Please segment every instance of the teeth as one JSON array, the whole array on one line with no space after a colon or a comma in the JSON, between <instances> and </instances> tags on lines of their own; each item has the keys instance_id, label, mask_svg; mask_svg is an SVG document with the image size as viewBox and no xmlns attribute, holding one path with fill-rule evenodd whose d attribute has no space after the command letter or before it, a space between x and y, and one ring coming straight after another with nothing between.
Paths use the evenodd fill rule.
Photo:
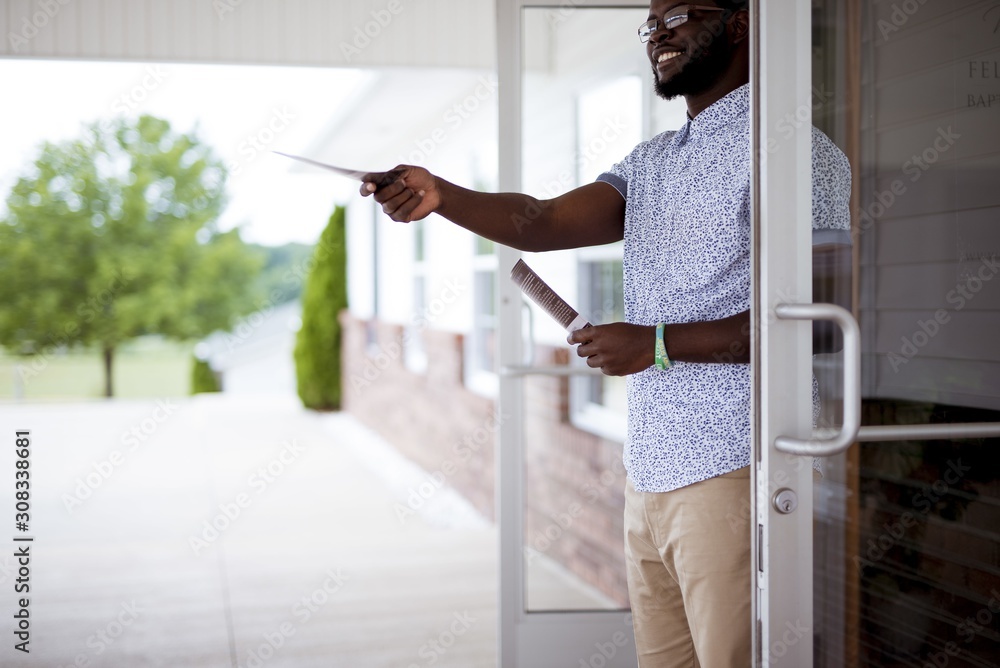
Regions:
<instances>
[{"instance_id":1,"label":"teeth","mask_svg":"<svg viewBox=\"0 0 1000 668\"><path fill-rule=\"evenodd\" d=\"M682 54L679 52L665 52L660 55L657 60L658 64L674 58Z\"/></svg>"}]
</instances>

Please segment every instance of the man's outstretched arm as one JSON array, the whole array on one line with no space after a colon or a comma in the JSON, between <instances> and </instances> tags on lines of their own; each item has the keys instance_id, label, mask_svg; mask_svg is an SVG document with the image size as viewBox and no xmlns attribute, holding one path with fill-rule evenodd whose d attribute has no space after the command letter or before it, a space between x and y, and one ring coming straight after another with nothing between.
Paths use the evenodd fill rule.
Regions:
<instances>
[{"instance_id":1,"label":"man's outstretched arm","mask_svg":"<svg viewBox=\"0 0 1000 668\"><path fill-rule=\"evenodd\" d=\"M478 235L523 251L545 251L599 245L621 240L624 234L625 201L615 188L605 183L588 184L551 199L543 200L519 193L484 193L463 188L442 179L419 167L401 165L391 172L367 174L360 190L363 196L373 195L386 214L394 220L407 223L436 213Z\"/></svg>"}]
</instances>

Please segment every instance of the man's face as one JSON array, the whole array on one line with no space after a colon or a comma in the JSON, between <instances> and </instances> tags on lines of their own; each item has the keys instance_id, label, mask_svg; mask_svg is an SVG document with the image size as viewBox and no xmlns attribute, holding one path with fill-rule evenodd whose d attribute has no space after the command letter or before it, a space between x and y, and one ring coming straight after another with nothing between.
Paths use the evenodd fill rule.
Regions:
<instances>
[{"instance_id":1,"label":"man's face","mask_svg":"<svg viewBox=\"0 0 1000 668\"><path fill-rule=\"evenodd\" d=\"M659 28L651 37L646 45L654 76L654 86L658 95L668 100L679 96L699 93L708 89L723 73L731 61L734 50L722 20L729 17L729 12L691 9L687 22L672 29L663 30L663 17L666 12L689 3L682 3L675 0L652 0L648 19L656 19L659 23ZM702 0L695 5L716 6L714 2Z\"/></svg>"}]
</instances>

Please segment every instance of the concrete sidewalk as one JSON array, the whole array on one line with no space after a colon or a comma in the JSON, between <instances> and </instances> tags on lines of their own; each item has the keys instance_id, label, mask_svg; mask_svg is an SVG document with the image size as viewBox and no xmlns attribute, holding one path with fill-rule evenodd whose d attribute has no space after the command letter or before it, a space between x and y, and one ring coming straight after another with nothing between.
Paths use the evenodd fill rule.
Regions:
<instances>
[{"instance_id":1,"label":"concrete sidewalk","mask_svg":"<svg viewBox=\"0 0 1000 668\"><path fill-rule=\"evenodd\" d=\"M291 397L203 395L189 399L0 405L0 425L11 442L0 450L0 509L13 518L13 431L26 428L32 431L31 654L12 649L15 565L10 548L0 556L0 597L5 642L0 647L0 666L254 666L325 667L494 666L496 648L496 530L458 502L443 496L424 514L399 519L396 503L406 504L406 491L385 478L397 470L385 462L386 446L366 446L374 437L347 416L309 414Z\"/></svg>"}]
</instances>

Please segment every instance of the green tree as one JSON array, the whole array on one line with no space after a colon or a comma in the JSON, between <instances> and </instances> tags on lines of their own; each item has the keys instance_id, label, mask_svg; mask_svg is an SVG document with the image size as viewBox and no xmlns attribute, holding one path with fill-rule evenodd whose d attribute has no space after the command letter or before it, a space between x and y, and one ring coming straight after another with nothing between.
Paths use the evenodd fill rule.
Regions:
<instances>
[{"instance_id":1,"label":"green tree","mask_svg":"<svg viewBox=\"0 0 1000 668\"><path fill-rule=\"evenodd\" d=\"M294 355L299 396L305 406L315 410L338 410L341 405L341 377L342 373L341 352L342 331L337 315L348 306L346 281L345 208L337 205L313 254L313 265L305 282L302 301L302 324L297 336Z\"/></svg>"},{"instance_id":2,"label":"green tree","mask_svg":"<svg viewBox=\"0 0 1000 668\"><path fill-rule=\"evenodd\" d=\"M41 146L40 155L13 188L7 200L7 215L0 223L0 344L15 352L44 360L60 347L89 346L100 349L104 360L106 396L113 396L112 376L114 353L122 343L140 335L157 334L181 340L203 336L216 329L226 329L237 316L251 311L254 296L249 290L261 259L246 249L237 230L219 232L216 221L225 203L226 172L221 162L194 134L175 133L166 120L144 115L131 123L124 120L88 126L82 139Z\"/></svg>"}]
</instances>

